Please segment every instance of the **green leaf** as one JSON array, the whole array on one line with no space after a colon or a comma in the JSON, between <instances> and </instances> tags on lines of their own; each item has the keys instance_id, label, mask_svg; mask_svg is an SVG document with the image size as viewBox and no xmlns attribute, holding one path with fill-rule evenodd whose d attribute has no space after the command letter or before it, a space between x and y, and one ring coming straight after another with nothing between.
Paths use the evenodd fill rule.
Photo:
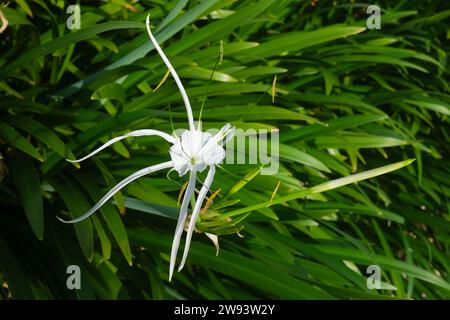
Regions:
<instances>
[{"instance_id":1,"label":"green leaf","mask_svg":"<svg viewBox=\"0 0 450 320\"><path fill-rule=\"evenodd\" d=\"M263 203L232 211L225 214L225 216L232 216L237 215L267 207L275 204L279 204L285 202L300 198L304 198L308 195L316 193L320 193L341 187L349 184L368 179L394 171L404 167L412 163L416 159L409 159L360 173L322 183L313 187L289 194L289 195L276 198L271 201L267 201Z\"/></svg>"},{"instance_id":2,"label":"green leaf","mask_svg":"<svg viewBox=\"0 0 450 320\"><path fill-rule=\"evenodd\" d=\"M194 242L191 246L188 262L193 263L200 264L205 267L239 279L245 283L260 289L273 296L284 299L333 299L333 297L314 287L283 272L279 272L268 265L222 249L219 256L212 254L215 249L207 246L203 244ZM161 252L169 252L170 248L171 240L168 236L160 236L153 232L148 230L145 231L128 229L128 231L131 239L144 246L158 250Z\"/></svg>"},{"instance_id":3,"label":"green leaf","mask_svg":"<svg viewBox=\"0 0 450 320\"><path fill-rule=\"evenodd\" d=\"M280 54L287 51L297 51L316 45L363 32L367 29L362 27L358 27L338 25L331 26L312 31L301 32L292 32L279 35L274 39L264 43L259 46L249 50L242 54L243 62L249 62L258 59Z\"/></svg>"},{"instance_id":4,"label":"green leaf","mask_svg":"<svg viewBox=\"0 0 450 320\"><path fill-rule=\"evenodd\" d=\"M148 213L159 216L175 220L177 220L179 213L179 209L174 207L164 206L151 203L128 197L125 197L125 206L130 209L136 210L142 212Z\"/></svg>"},{"instance_id":5,"label":"green leaf","mask_svg":"<svg viewBox=\"0 0 450 320\"><path fill-rule=\"evenodd\" d=\"M294 257L288 249L274 237L266 233L262 230L253 225L249 224L245 226L245 230L259 239L263 240L268 246L273 248L282 258L284 258L287 263L293 263L295 259Z\"/></svg>"},{"instance_id":6,"label":"green leaf","mask_svg":"<svg viewBox=\"0 0 450 320\"><path fill-rule=\"evenodd\" d=\"M257 176L261 172L262 166L256 168L248 173L240 180L233 185L228 192L228 195L231 195L237 192L241 189L248 183Z\"/></svg>"},{"instance_id":7,"label":"green leaf","mask_svg":"<svg viewBox=\"0 0 450 320\"><path fill-rule=\"evenodd\" d=\"M185 78L205 80L209 80L213 71L208 69L203 68L194 66L191 66L180 69L179 74L181 77ZM238 80L231 76L225 73L216 70L213 74L212 80L222 82L237 82Z\"/></svg>"},{"instance_id":8,"label":"green leaf","mask_svg":"<svg viewBox=\"0 0 450 320\"><path fill-rule=\"evenodd\" d=\"M106 84L98 89L92 94L91 99L94 100L99 100L103 105L106 101L111 100L116 100L120 102L122 106L124 106L126 102L126 96L124 88L119 84L117 83L108 83L110 84Z\"/></svg>"},{"instance_id":9,"label":"green leaf","mask_svg":"<svg viewBox=\"0 0 450 320\"><path fill-rule=\"evenodd\" d=\"M126 232L124 225L118 212L112 205L111 203L105 203L99 210L101 214L117 243L119 247L127 261L130 266L132 265L132 255L127 233ZM93 183L88 180L84 179L78 179L79 182L87 192L90 196L93 201L97 201L104 195L99 190L95 188Z\"/></svg>"},{"instance_id":10,"label":"green leaf","mask_svg":"<svg viewBox=\"0 0 450 320\"><path fill-rule=\"evenodd\" d=\"M32 27L32 24L23 13L19 12L18 10L2 6L1 10L7 18L8 22L11 26L16 25L31 25Z\"/></svg>"},{"instance_id":11,"label":"green leaf","mask_svg":"<svg viewBox=\"0 0 450 320\"><path fill-rule=\"evenodd\" d=\"M14 59L14 61L1 68L0 69L0 80L10 75L11 72L33 60L51 53L57 50L78 42L91 38L100 33L107 31L134 28L143 28L145 24L132 21L115 21L111 22L108 22L89 27L72 32L31 49L22 55Z\"/></svg>"},{"instance_id":12,"label":"green leaf","mask_svg":"<svg viewBox=\"0 0 450 320\"><path fill-rule=\"evenodd\" d=\"M243 7L229 16L212 23L184 37L179 41L173 45L167 50L168 54L173 55L203 43L207 43L209 41L220 39L229 34L236 28L245 23L249 23L250 22L262 13L276 1L274 0L261 0Z\"/></svg>"},{"instance_id":13,"label":"green leaf","mask_svg":"<svg viewBox=\"0 0 450 320\"><path fill-rule=\"evenodd\" d=\"M310 189L312 193L320 193L353 183L371 178L391 172L402 168L410 164L416 160L414 159L409 159L395 163L378 168L355 174L349 176L334 180L326 182L311 188Z\"/></svg>"},{"instance_id":14,"label":"green leaf","mask_svg":"<svg viewBox=\"0 0 450 320\"><path fill-rule=\"evenodd\" d=\"M71 218L73 219L78 217L87 211L89 207L85 199L79 189L72 183L66 179L64 179L65 181L52 180L51 183L61 197L70 213ZM89 218L73 225L79 243L84 255L89 262L91 262L94 256L94 244L93 227ZM59 223L59 224L62 229L65 224Z\"/></svg>"},{"instance_id":15,"label":"green leaf","mask_svg":"<svg viewBox=\"0 0 450 320\"><path fill-rule=\"evenodd\" d=\"M38 240L42 240L44 236L44 222L43 201L40 181L38 172L30 158L22 157L15 159L11 163L12 172L17 189L20 197L21 203L25 211L29 223Z\"/></svg>"},{"instance_id":16,"label":"green leaf","mask_svg":"<svg viewBox=\"0 0 450 320\"><path fill-rule=\"evenodd\" d=\"M19 115L14 115L16 116L5 117L4 120L12 125L25 131L31 134L41 141L45 143L49 148L53 150L63 158L68 159L76 159L72 152L56 134L48 128L39 122L32 119L32 118ZM79 165L75 166L79 168Z\"/></svg>"},{"instance_id":17,"label":"green leaf","mask_svg":"<svg viewBox=\"0 0 450 320\"><path fill-rule=\"evenodd\" d=\"M111 256L111 243L108 238L106 233L101 223L97 217L93 216L92 217L92 221L99 237L102 250L102 255L105 260L109 260Z\"/></svg>"},{"instance_id":18,"label":"green leaf","mask_svg":"<svg viewBox=\"0 0 450 320\"><path fill-rule=\"evenodd\" d=\"M346 259L361 263L375 263L379 264L381 268L385 268L389 270L393 270L401 273L405 273L436 285L447 290L450 290L450 284L440 277L428 271L422 269L412 264L409 264L402 261L378 255L367 256L361 251L350 248L322 245L317 245L316 247L329 254L334 256L338 256L342 259Z\"/></svg>"},{"instance_id":19,"label":"green leaf","mask_svg":"<svg viewBox=\"0 0 450 320\"><path fill-rule=\"evenodd\" d=\"M232 116L235 117L244 117L246 121L258 121L275 119L280 120L305 120L309 118L303 114L286 109L270 106L257 105L253 106L232 106L210 107L205 108L203 115L204 119L220 120L224 118Z\"/></svg>"},{"instance_id":20,"label":"green leaf","mask_svg":"<svg viewBox=\"0 0 450 320\"><path fill-rule=\"evenodd\" d=\"M365 124L369 123L383 120L387 118L387 115L353 115L344 117L334 119L321 125L314 125L306 126L301 128L288 131L280 131L280 141L283 142L295 139L298 141L301 140L307 140L312 139L319 136L332 133L336 131L341 130L352 128Z\"/></svg>"},{"instance_id":21,"label":"green leaf","mask_svg":"<svg viewBox=\"0 0 450 320\"><path fill-rule=\"evenodd\" d=\"M42 157L34 146L26 139L21 135L13 128L6 124L7 123L0 122L0 138L12 146L22 151L36 159L42 162L44 161Z\"/></svg>"},{"instance_id":22,"label":"green leaf","mask_svg":"<svg viewBox=\"0 0 450 320\"><path fill-rule=\"evenodd\" d=\"M419 100L413 100L407 99L403 101L410 104L411 104L440 113L441 113L448 116L450 115L450 109L449 105L443 103L435 100L431 100L431 99L427 101Z\"/></svg>"},{"instance_id":23,"label":"green leaf","mask_svg":"<svg viewBox=\"0 0 450 320\"><path fill-rule=\"evenodd\" d=\"M28 278L26 274L15 256L12 251L4 240L0 234L0 252L3 254L0 254L0 268L4 274L10 288L13 299L19 299L30 300L35 298L28 282Z\"/></svg>"},{"instance_id":24,"label":"green leaf","mask_svg":"<svg viewBox=\"0 0 450 320\"><path fill-rule=\"evenodd\" d=\"M315 168L319 170L327 172L331 172L329 168L325 166L322 162L310 155L304 152L285 144L280 144L279 148L280 158L286 159Z\"/></svg>"},{"instance_id":25,"label":"green leaf","mask_svg":"<svg viewBox=\"0 0 450 320\"><path fill-rule=\"evenodd\" d=\"M22 9L23 10L31 17L33 17L33 14L29 6L25 0L16 0L19 5Z\"/></svg>"},{"instance_id":26,"label":"green leaf","mask_svg":"<svg viewBox=\"0 0 450 320\"><path fill-rule=\"evenodd\" d=\"M315 138L316 145L321 148L344 148L348 147L359 148L382 148L399 146L409 144L408 141L392 137L362 134L345 134L347 135L324 136Z\"/></svg>"}]
</instances>

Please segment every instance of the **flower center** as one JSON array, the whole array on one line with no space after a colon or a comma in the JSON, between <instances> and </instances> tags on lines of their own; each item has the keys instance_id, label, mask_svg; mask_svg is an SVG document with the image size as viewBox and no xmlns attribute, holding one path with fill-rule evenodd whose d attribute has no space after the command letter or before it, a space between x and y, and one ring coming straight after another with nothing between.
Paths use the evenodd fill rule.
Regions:
<instances>
[{"instance_id":1,"label":"flower center","mask_svg":"<svg viewBox=\"0 0 450 320\"><path fill-rule=\"evenodd\" d=\"M177 171L181 177L189 171L194 170L200 172L204 170L207 166L219 164L225 157L225 151L221 145L214 140L211 134L197 130L188 130L183 132L180 138L174 143L169 152L176 171Z\"/></svg>"}]
</instances>

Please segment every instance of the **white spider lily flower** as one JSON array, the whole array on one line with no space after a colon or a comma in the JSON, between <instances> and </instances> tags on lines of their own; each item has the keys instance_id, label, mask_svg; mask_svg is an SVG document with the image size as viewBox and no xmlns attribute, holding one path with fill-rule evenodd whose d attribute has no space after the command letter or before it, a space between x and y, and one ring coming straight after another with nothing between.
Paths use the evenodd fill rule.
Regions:
<instances>
[{"instance_id":1,"label":"white spider lily flower","mask_svg":"<svg viewBox=\"0 0 450 320\"><path fill-rule=\"evenodd\" d=\"M198 172L202 172L207 166L216 165L222 162L225 157L225 151L219 141L227 140L223 133L232 133L231 125L226 124L219 133L214 136L208 133L197 130L187 130L182 133L180 139L176 141L170 149L169 153L174 164L174 169L182 176L187 172L195 169Z\"/></svg>"},{"instance_id":2,"label":"white spider lily flower","mask_svg":"<svg viewBox=\"0 0 450 320\"><path fill-rule=\"evenodd\" d=\"M200 128L195 128L192 111L189 99L178 75L154 37L150 29L150 14L146 19L147 31L151 41L175 80L186 108L189 129L185 131L177 138L161 131L149 129L137 130L112 139L83 158L76 160L66 160L70 162L81 162L91 157L112 144L128 137L153 136L159 136L172 144L169 153L171 160L142 169L124 179L115 186L91 209L79 217L68 221L57 218L64 223L74 223L79 222L89 217L111 198L114 194L133 181L145 175L170 168L178 172L180 177L190 172L189 181L182 202L172 245L169 269L169 282L172 278L178 251L187 216L190 200L195 191L195 186L198 172L202 172L209 167L207 175L194 206L187 230L186 240L182 260L177 271L182 269L186 261L189 252L190 244L196 221L208 191L209 191L215 175L215 166L222 162L226 154L223 147L234 135L235 128L228 123L215 135L206 132L202 132ZM216 247L218 253L218 244L217 235L207 234Z\"/></svg>"}]
</instances>

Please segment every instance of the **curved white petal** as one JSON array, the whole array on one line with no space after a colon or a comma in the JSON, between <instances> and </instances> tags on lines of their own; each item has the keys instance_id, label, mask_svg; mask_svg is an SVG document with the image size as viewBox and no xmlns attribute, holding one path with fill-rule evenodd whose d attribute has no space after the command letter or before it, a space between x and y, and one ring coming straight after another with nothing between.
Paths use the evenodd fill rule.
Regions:
<instances>
[{"instance_id":1,"label":"curved white petal","mask_svg":"<svg viewBox=\"0 0 450 320\"><path fill-rule=\"evenodd\" d=\"M213 243L216 249L216 256L218 256L219 252L220 249L219 244L218 236L214 234L208 233L205 232L205 234Z\"/></svg>"},{"instance_id":2,"label":"curved white petal","mask_svg":"<svg viewBox=\"0 0 450 320\"><path fill-rule=\"evenodd\" d=\"M169 153L174 166L174 171L175 169L178 173L180 177L186 174L189 169L190 169L191 165L189 159L184 152L182 148L181 143L176 143L169 148Z\"/></svg>"},{"instance_id":3,"label":"curved white petal","mask_svg":"<svg viewBox=\"0 0 450 320\"><path fill-rule=\"evenodd\" d=\"M189 225L187 233L185 246L182 260L178 269L180 272L184 266L186 260L189 252L190 244L195 224L202 205L206 195L212 183L215 173L215 167L211 166L206 178L204 184L196 201L192 215Z\"/></svg>"},{"instance_id":4,"label":"curved white petal","mask_svg":"<svg viewBox=\"0 0 450 320\"><path fill-rule=\"evenodd\" d=\"M215 161L216 162L208 162L208 164L213 164L211 163L217 164L222 161L225 156L225 152L222 146L226 144L235 134L235 127L228 123L229 124L224 125L221 130L210 139L208 141L203 147L201 151L205 155L210 155L205 157L206 158L221 158L219 162Z\"/></svg>"},{"instance_id":5,"label":"curved white petal","mask_svg":"<svg viewBox=\"0 0 450 320\"><path fill-rule=\"evenodd\" d=\"M117 192L128 184L137 179L145 175L161 170L172 167L172 160L167 162L162 163L148 167L147 167L136 172L124 179L115 186L103 197L102 197L98 203L83 215L72 220L67 221L57 217L61 222L66 223L74 223L79 222L87 218L100 208L104 204Z\"/></svg>"},{"instance_id":6,"label":"curved white petal","mask_svg":"<svg viewBox=\"0 0 450 320\"><path fill-rule=\"evenodd\" d=\"M235 127L234 127L229 123L227 123L221 128L219 132L215 135L214 136L212 140L216 143L224 142L222 143L225 144L234 136L235 131Z\"/></svg>"},{"instance_id":7,"label":"curved white petal","mask_svg":"<svg viewBox=\"0 0 450 320\"><path fill-rule=\"evenodd\" d=\"M192 109L190 104L189 99L182 83L177 73L173 67L165 54L154 37L151 31L150 26L150 14L148 14L146 21L146 25L148 34L155 48L161 57L167 67L171 73L179 89L185 105L187 113L189 125L190 130L195 130L194 122L193 118Z\"/></svg>"},{"instance_id":8,"label":"curved white petal","mask_svg":"<svg viewBox=\"0 0 450 320\"><path fill-rule=\"evenodd\" d=\"M4 33L2 32L7 28L9 23L5 16L4 15L1 11L0 9L0 21L2 22L2 26L0 28L0 33Z\"/></svg>"},{"instance_id":9,"label":"curved white petal","mask_svg":"<svg viewBox=\"0 0 450 320\"><path fill-rule=\"evenodd\" d=\"M147 136L151 136L156 135L161 137L167 141L173 144L177 141L174 137L164 132L156 130L148 129L139 130L133 131L124 135L116 137L110 140L86 156L80 159L74 160L65 159L69 162L75 163L83 161L89 158L111 145L116 142L129 137Z\"/></svg>"},{"instance_id":10,"label":"curved white petal","mask_svg":"<svg viewBox=\"0 0 450 320\"><path fill-rule=\"evenodd\" d=\"M227 144L235 135L236 131L236 127L230 127L228 131L227 129L227 132L223 141L223 145Z\"/></svg>"},{"instance_id":11,"label":"curved white petal","mask_svg":"<svg viewBox=\"0 0 450 320\"><path fill-rule=\"evenodd\" d=\"M191 171L190 177L188 185L186 189L182 203L178 220L172 245L171 252L170 264L169 273L169 283L172 277L176 261L177 253L179 247L180 241L184 227L184 224L186 219L188 207L190 200L195 189L196 175L195 171Z\"/></svg>"},{"instance_id":12,"label":"curved white petal","mask_svg":"<svg viewBox=\"0 0 450 320\"><path fill-rule=\"evenodd\" d=\"M214 148L209 148L211 149L206 151L208 152L202 152L201 155L202 161L207 165L215 165L220 164L225 157L226 153L223 147L217 144Z\"/></svg>"}]
</instances>

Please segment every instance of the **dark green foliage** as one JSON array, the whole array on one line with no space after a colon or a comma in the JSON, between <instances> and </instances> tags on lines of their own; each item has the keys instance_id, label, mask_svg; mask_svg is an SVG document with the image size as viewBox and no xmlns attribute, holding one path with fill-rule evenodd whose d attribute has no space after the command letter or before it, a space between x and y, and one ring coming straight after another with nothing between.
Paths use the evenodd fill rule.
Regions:
<instances>
[{"instance_id":1,"label":"dark green foliage","mask_svg":"<svg viewBox=\"0 0 450 320\"><path fill-rule=\"evenodd\" d=\"M81 5L81 31L66 29L66 7L74 1L24 1L15 2L1 9L10 24L0 37L0 299L87 299L176 299L180 298L229 299L279 298L296 299L450 299L450 206L449 119L450 111L448 51L450 4L446 1L383 1L380 30L366 30L366 4L343 1L254 0L142 1L126 6L132 1L89 1ZM63 160L79 158L114 136L136 129L149 128L165 131L187 127L185 109L171 76L154 92L167 70L145 34L145 18L150 10L152 17L152 29L180 75L190 97L196 118L204 101L202 119L205 128L218 127L229 121L238 128L280 129L280 171L272 176L259 175L260 165L225 165L219 170L211 191L222 189L197 226L186 268L168 283L168 260L178 212L177 195L186 178L164 173L147 176L131 184L88 220L72 226L60 223L55 217L75 217L85 212L119 180L144 167L168 160L168 145L159 138L133 138L118 143L78 166ZM66 288L66 266L79 265L82 271L82 290L71 291ZM383 290L368 290L366 268L373 264L381 266ZM219 257L203 231L221 233ZM370 176L355 176L329 184L325 182L377 168ZM271 95L275 75L276 79L274 102ZM400 161L397 167L381 168ZM218 60L223 42L223 57Z\"/></svg>"}]
</instances>

